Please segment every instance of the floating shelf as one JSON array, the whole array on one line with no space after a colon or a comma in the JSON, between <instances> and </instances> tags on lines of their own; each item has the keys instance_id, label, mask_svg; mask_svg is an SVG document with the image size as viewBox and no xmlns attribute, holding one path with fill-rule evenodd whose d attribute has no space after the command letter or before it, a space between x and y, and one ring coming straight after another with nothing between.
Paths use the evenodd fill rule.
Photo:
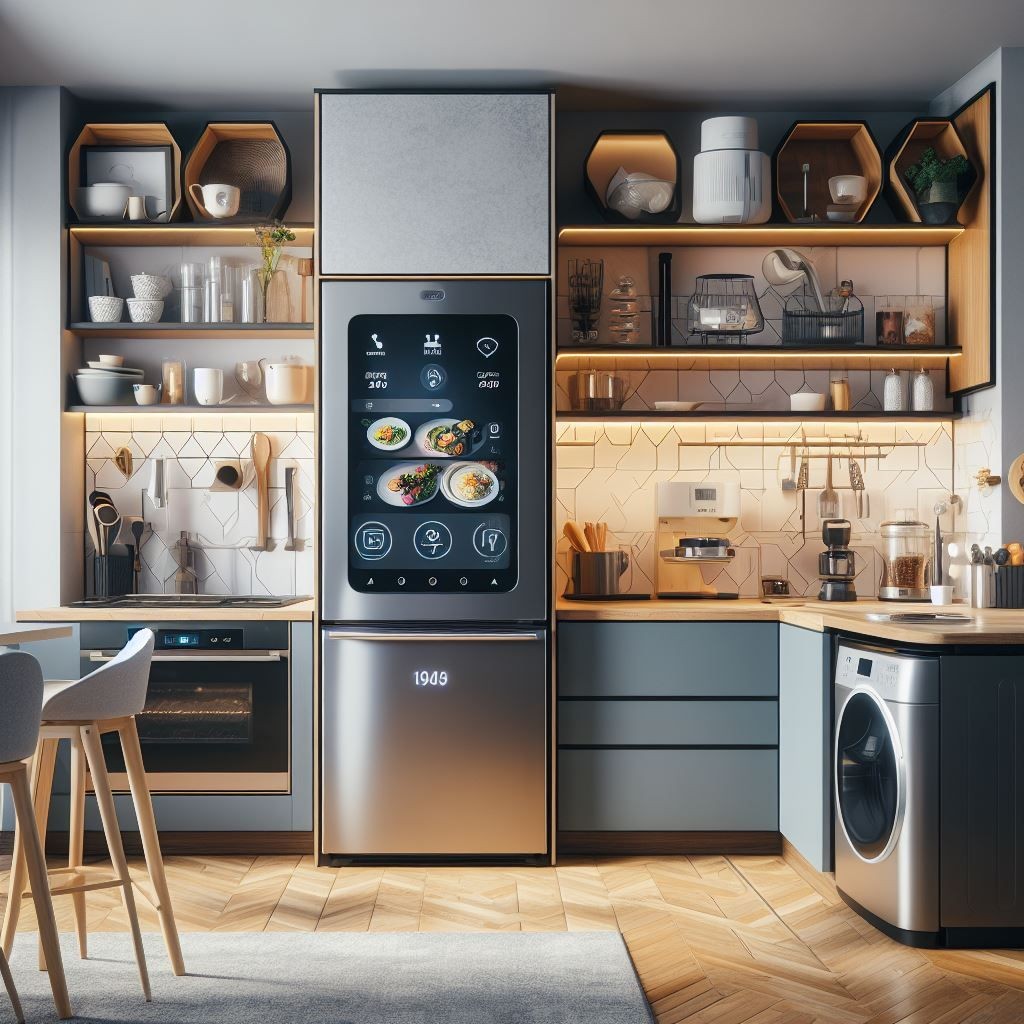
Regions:
<instances>
[{"instance_id":1,"label":"floating shelf","mask_svg":"<svg viewBox=\"0 0 1024 1024\"><path fill-rule=\"evenodd\" d=\"M71 238L83 245L132 246L255 246L256 240L253 225L209 223L176 223L166 224L116 222L109 224L69 224ZM296 235L296 241L287 244L293 247L312 247L314 238L313 225L288 225Z\"/></svg>"},{"instance_id":2,"label":"floating shelf","mask_svg":"<svg viewBox=\"0 0 1024 1024\"><path fill-rule=\"evenodd\" d=\"M315 336L313 323L266 323L218 325L206 324L184 324L172 322L140 323L117 322L113 323L73 322L66 328L71 334L81 337L127 337L140 338L150 335L179 337L185 339L247 340L256 337L297 340L302 339L313 340Z\"/></svg>"},{"instance_id":3,"label":"floating shelf","mask_svg":"<svg viewBox=\"0 0 1024 1024\"><path fill-rule=\"evenodd\" d=\"M962 234L964 229L957 224L937 226L914 224L847 224L821 223L803 225L775 224L742 226L681 224L665 225L604 225L563 227L558 233L558 244L564 246L663 246L667 247L708 246L881 246L945 246Z\"/></svg>"},{"instance_id":4,"label":"floating shelf","mask_svg":"<svg viewBox=\"0 0 1024 1024\"><path fill-rule=\"evenodd\" d=\"M556 413L556 419L560 422L589 422L615 420L639 422L666 421L761 421L765 422L782 421L850 421L915 422L950 421L960 419L962 414L955 411L948 411L896 413L879 411L854 411L794 412L789 410L745 412L738 411L690 412L670 412L655 410L628 410L590 413L561 410Z\"/></svg>"},{"instance_id":5,"label":"floating shelf","mask_svg":"<svg viewBox=\"0 0 1024 1024\"><path fill-rule=\"evenodd\" d=\"M76 413L141 415L177 415L181 414L220 415L243 415L256 416L310 413L314 411L314 405L273 405L247 406L219 405L213 406L156 404L148 406L130 405L118 406L70 405L66 411Z\"/></svg>"},{"instance_id":6,"label":"floating shelf","mask_svg":"<svg viewBox=\"0 0 1024 1024\"><path fill-rule=\"evenodd\" d=\"M615 344L600 345L560 345L556 351L557 358L628 358L632 357L681 360L704 357L750 359L788 359L792 358L867 359L885 361L890 359L921 358L932 361L958 357L962 351L961 346L869 346L865 345L829 347L825 345L807 346L782 345L772 346L744 345L719 345L655 346Z\"/></svg>"}]
</instances>

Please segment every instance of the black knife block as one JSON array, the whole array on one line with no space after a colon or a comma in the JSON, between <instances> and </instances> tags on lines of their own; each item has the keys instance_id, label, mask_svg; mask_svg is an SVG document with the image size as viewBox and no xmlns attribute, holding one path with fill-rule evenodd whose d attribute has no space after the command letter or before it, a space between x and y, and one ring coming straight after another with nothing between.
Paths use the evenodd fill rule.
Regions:
<instances>
[{"instance_id":1,"label":"black knife block","mask_svg":"<svg viewBox=\"0 0 1024 1024\"><path fill-rule=\"evenodd\" d=\"M1024 566L1014 566L1004 565L998 567L995 574L995 608L1024 608Z\"/></svg>"},{"instance_id":2,"label":"black knife block","mask_svg":"<svg viewBox=\"0 0 1024 1024\"><path fill-rule=\"evenodd\" d=\"M131 592L133 579L133 558L127 555L95 555L93 563L93 596L103 598L125 595Z\"/></svg>"}]
</instances>

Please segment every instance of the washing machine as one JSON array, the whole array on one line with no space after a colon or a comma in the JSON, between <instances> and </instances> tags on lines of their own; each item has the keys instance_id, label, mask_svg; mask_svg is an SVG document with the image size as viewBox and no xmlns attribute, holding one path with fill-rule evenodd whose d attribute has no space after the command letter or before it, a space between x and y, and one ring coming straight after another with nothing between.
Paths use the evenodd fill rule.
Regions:
<instances>
[{"instance_id":1,"label":"washing machine","mask_svg":"<svg viewBox=\"0 0 1024 1024\"><path fill-rule=\"evenodd\" d=\"M879 929L910 946L934 946L941 943L939 856L940 801L939 718L940 668L939 657L893 650L845 640L838 644L834 681L834 756L833 760L835 883L844 901Z\"/></svg>"}]
</instances>

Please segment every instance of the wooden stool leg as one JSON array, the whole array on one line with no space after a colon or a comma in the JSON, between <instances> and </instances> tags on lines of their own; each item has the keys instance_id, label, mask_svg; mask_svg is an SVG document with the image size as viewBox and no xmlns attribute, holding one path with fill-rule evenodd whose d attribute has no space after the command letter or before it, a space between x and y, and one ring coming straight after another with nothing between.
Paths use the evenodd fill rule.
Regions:
<instances>
[{"instance_id":1,"label":"wooden stool leg","mask_svg":"<svg viewBox=\"0 0 1024 1024\"><path fill-rule=\"evenodd\" d=\"M44 856L35 822L34 812L26 773L22 772L14 775L9 779L20 830L23 834L26 866L38 923L40 938L44 951L53 999L60 1019L67 1019L73 1016L67 990Z\"/></svg>"},{"instance_id":2,"label":"wooden stool leg","mask_svg":"<svg viewBox=\"0 0 1024 1024\"><path fill-rule=\"evenodd\" d=\"M24 1024L25 1018L16 987L6 958L2 951L0 951L0 977L1 975L14 1011L16 1021L20 1024Z\"/></svg>"},{"instance_id":3,"label":"wooden stool leg","mask_svg":"<svg viewBox=\"0 0 1024 1024\"><path fill-rule=\"evenodd\" d=\"M68 866L72 868L80 867L83 863L84 832L85 826L85 758L80 739L76 737L71 742L70 818L69 835ZM87 919L85 894L81 892L72 893L75 921L75 925L80 957L85 960L88 956L87 945Z\"/></svg>"},{"instance_id":4,"label":"wooden stool leg","mask_svg":"<svg viewBox=\"0 0 1024 1024\"><path fill-rule=\"evenodd\" d=\"M48 820L56 758L59 745L59 739L40 739L37 755L40 765L32 792L36 824L45 863L45 850L48 827ZM45 953L40 933L38 945L38 966L41 971L46 971Z\"/></svg>"},{"instance_id":5,"label":"wooden stool leg","mask_svg":"<svg viewBox=\"0 0 1024 1024\"><path fill-rule=\"evenodd\" d=\"M179 977L186 973L167 883L150 793L146 777L135 719L130 717L118 730L148 871L157 902L156 908L173 973Z\"/></svg>"},{"instance_id":6,"label":"wooden stool leg","mask_svg":"<svg viewBox=\"0 0 1024 1024\"><path fill-rule=\"evenodd\" d=\"M95 725L91 723L82 727L80 731L108 848L115 874L122 882L122 897L130 925L138 968L144 994L147 1002L151 1000L151 992L144 950L129 870L122 843L113 796L109 784L99 732Z\"/></svg>"}]
</instances>

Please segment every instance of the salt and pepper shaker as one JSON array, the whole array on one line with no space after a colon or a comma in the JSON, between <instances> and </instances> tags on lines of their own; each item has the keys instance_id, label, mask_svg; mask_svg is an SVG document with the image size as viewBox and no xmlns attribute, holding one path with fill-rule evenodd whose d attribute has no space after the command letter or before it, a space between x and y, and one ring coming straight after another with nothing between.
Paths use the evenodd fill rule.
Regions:
<instances>
[{"instance_id":1,"label":"salt and pepper shaker","mask_svg":"<svg viewBox=\"0 0 1024 1024\"><path fill-rule=\"evenodd\" d=\"M883 386L883 409L887 412L902 412L905 408L905 404L902 377L896 369L892 368L889 373L885 376Z\"/></svg>"},{"instance_id":2,"label":"salt and pepper shaker","mask_svg":"<svg viewBox=\"0 0 1024 1024\"><path fill-rule=\"evenodd\" d=\"M934 408L934 386L930 375L926 369L922 367L912 378L911 389L911 409L915 412L931 412Z\"/></svg>"}]
</instances>

